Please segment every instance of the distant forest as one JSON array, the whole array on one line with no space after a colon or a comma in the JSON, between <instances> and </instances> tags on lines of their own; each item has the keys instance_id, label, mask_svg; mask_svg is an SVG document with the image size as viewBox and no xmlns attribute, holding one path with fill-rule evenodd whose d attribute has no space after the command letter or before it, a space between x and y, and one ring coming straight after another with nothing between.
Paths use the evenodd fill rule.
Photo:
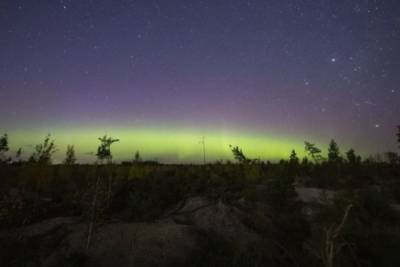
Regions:
<instances>
[{"instance_id":1,"label":"distant forest","mask_svg":"<svg viewBox=\"0 0 400 267\"><path fill-rule=\"evenodd\" d=\"M304 143L304 149L307 155L303 158L299 159L295 150L291 151L289 162L297 162L302 164L315 163L313 164L334 163L341 163L358 164L362 162L380 162L385 161L393 164L399 161L400 157L398 153L393 151L386 152L382 155L378 154L362 159L360 155L357 155L355 149L350 149L342 154L336 141L332 139L329 144L326 158L322 156L322 150L313 143L306 141ZM52 156L57 150L55 141L51 139L50 133L45 137L43 142L34 146L34 151L25 162L22 158L23 151L21 147L17 149L15 155L10 155L9 137L6 132L0 138L0 164L12 164L31 163L52 164ZM97 163L112 163L111 144L121 141L105 135L98 138L100 142L96 153ZM230 146L234 159L239 163L264 163L258 159L250 159L246 157L240 146ZM61 164L76 164L77 160L74 145L68 145L66 151L65 158ZM136 151L133 155L131 162L127 161L121 162L124 164L143 162L140 152ZM396 136L400 147L400 126L398 126ZM148 163L158 163L154 161L144 161ZM281 163L288 160L281 158ZM205 162L205 154L204 156L204 164Z\"/></svg>"}]
</instances>

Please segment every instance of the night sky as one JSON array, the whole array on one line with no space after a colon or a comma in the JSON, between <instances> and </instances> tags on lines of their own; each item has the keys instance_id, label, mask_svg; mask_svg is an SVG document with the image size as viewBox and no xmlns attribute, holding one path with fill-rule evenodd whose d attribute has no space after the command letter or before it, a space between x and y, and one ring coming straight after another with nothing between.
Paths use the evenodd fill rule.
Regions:
<instances>
[{"instance_id":1,"label":"night sky","mask_svg":"<svg viewBox=\"0 0 400 267\"><path fill-rule=\"evenodd\" d=\"M205 136L208 159L230 158L229 144L241 146L250 156L271 159L288 156L292 147L302 155L304 139L324 147L334 137L345 151L352 147L364 155L396 149L395 127L400 121L400 0L313 1L221 0L198 1L158 0L129 1L53 0L1 0L0 8L0 132L8 132L13 152L21 146L27 156L46 133L51 132L59 149L57 157L61 159L67 144L74 144L81 160L92 160L91 152L96 151L97 137L106 133L122 140L114 146L114 157L119 160L131 158L138 149L146 159L156 159L167 162L194 162L202 160L201 136Z\"/></svg>"}]
</instances>

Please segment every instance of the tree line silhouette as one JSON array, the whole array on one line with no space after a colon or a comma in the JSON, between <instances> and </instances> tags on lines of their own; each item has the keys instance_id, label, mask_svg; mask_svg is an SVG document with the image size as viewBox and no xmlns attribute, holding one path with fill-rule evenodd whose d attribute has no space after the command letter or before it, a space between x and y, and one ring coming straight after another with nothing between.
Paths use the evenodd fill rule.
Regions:
<instances>
[{"instance_id":1,"label":"tree line silhouette","mask_svg":"<svg viewBox=\"0 0 400 267\"><path fill-rule=\"evenodd\" d=\"M305 164L309 162L308 157L310 157L315 164L320 164L324 162L331 164L340 164L346 162L352 165L356 165L362 162L361 156L356 154L355 150L352 148L345 152L345 157L341 155L339 147L333 138L329 144L326 159L322 154L322 150L313 143L306 141L304 143L304 149L308 156L304 157L301 161ZM35 146L34 151L26 161L30 163L51 164L53 155L57 150L55 142L48 133L42 143ZM105 135L98 138L100 144L97 149L96 156L99 163L112 163L111 144L121 141ZM14 157L6 155L9 150L9 135L6 133L0 137L0 163L22 163L22 148L18 148ZM249 164L260 163L260 159L251 159L247 157L239 146L229 145L234 158L238 163ZM65 158L62 162L63 164L70 165L77 163L74 145L67 145ZM398 153L390 151L384 154L386 161L394 164L400 162L400 157ZM292 150L288 160L293 165L298 165L300 161L295 150ZM142 162L142 158L138 150L136 151L132 162ZM400 126L397 126L397 140L400 149ZM376 160L370 156L364 161L371 161Z\"/></svg>"}]
</instances>

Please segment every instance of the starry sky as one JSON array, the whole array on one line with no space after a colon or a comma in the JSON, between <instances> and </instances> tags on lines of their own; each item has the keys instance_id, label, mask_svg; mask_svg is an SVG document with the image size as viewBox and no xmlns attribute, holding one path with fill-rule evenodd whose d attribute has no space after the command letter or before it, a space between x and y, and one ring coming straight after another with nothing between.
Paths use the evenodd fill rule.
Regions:
<instances>
[{"instance_id":1,"label":"starry sky","mask_svg":"<svg viewBox=\"0 0 400 267\"><path fill-rule=\"evenodd\" d=\"M395 128L400 122L400 1L396 0L307 0L277 1L255 0L136 0L1 0L0 8L0 131L9 133L11 146L14 151L20 147L27 153L48 133L52 134L59 148L59 158L68 144L74 144L82 160L90 161L97 145L97 137L105 133L122 139L115 146L114 159L128 159L139 149L144 158L172 162L194 162L202 160L201 136L205 136L208 160L230 158L229 144L238 145L251 156L271 159L288 156L292 147L302 154L304 140L312 141L323 147L334 137L345 151L351 147L365 155L396 149Z\"/></svg>"}]
</instances>

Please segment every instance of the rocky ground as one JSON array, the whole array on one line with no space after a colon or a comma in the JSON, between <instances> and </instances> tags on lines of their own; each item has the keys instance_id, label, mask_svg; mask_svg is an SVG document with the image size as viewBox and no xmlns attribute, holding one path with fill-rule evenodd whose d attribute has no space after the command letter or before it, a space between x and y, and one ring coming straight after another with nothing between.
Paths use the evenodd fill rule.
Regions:
<instances>
[{"instance_id":1,"label":"rocky ground","mask_svg":"<svg viewBox=\"0 0 400 267\"><path fill-rule=\"evenodd\" d=\"M229 245L235 252L237 265L242 266L244 262L252 266L265 266L257 264L258 261L267 264L269 260L273 266L296 266L295 262L284 248L272 238L268 238L268 233L280 231L274 226L271 208L264 203L247 202L244 198L239 198L233 201L226 202L220 198L209 198L202 196L188 198L167 211L156 221L152 223L129 223L115 220L110 222L97 225L89 245L87 247L88 224L83 222L80 217L61 217L49 219L32 225L12 230L0 232L1 241L9 251L9 258L1 259L8 264L0 266L19 266L22 258L25 266L178 266L205 266L210 253L213 258L211 266L220 266L218 259L225 256L224 246ZM307 203L323 202L332 200L336 192L313 188L297 187L296 191L298 200L303 202L307 208ZM267 255L249 254L248 249L255 246L264 246ZM310 210L305 209L305 213L309 214ZM253 260L256 264L250 264Z\"/></svg>"},{"instance_id":2,"label":"rocky ground","mask_svg":"<svg viewBox=\"0 0 400 267\"><path fill-rule=\"evenodd\" d=\"M197 260L204 254L203 250L208 250L212 240L221 240L244 247L255 242L261 242L263 238L253 229L273 227L268 212L268 207L247 204L242 198L229 206L220 199L209 199L205 197L193 197L183 201L167 212L156 223L127 223L119 222L109 223L97 226L88 249L86 246L88 225L81 222L79 217L62 217L46 220L36 224L10 231L4 231L0 234L3 241L16 240L24 244L26 251L20 251L20 257L31 257L33 262L41 266L166 266L187 265L195 256Z\"/></svg>"}]
</instances>

